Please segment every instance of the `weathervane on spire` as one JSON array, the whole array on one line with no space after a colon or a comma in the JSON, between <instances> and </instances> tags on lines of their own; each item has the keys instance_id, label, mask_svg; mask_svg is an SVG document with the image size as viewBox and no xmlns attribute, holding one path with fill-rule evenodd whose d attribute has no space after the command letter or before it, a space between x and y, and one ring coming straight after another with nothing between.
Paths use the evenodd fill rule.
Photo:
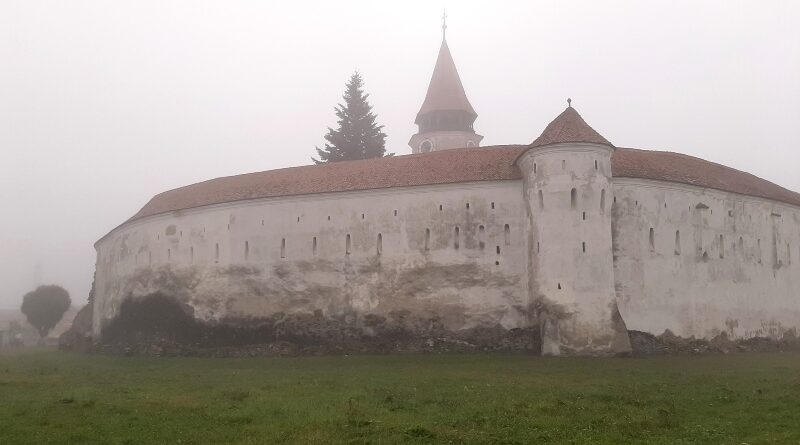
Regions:
<instances>
[{"instance_id":1,"label":"weathervane on spire","mask_svg":"<svg viewBox=\"0 0 800 445\"><path fill-rule=\"evenodd\" d=\"M443 35L443 39L445 38L446 28L447 28L446 21L447 16L446 11L446 10L443 11L442 20L442 25Z\"/></svg>"}]
</instances>

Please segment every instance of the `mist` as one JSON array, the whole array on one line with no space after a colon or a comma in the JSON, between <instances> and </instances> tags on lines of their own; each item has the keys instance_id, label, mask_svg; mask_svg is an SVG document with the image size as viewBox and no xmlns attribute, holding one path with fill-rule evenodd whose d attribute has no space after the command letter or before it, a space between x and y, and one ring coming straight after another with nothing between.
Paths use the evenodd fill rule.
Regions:
<instances>
[{"instance_id":1,"label":"mist","mask_svg":"<svg viewBox=\"0 0 800 445\"><path fill-rule=\"evenodd\" d=\"M39 283L64 285L77 306L87 299L95 263L94 242L132 215L158 192L216 177L307 164L335 119L333 108L340 101L346 80L356 69L363 75L372 105L388 135L386 151L409 155L408 139L416 130L413 120L423 100L441 40L441 9L448 7L447 39L468 96L478 114L475 130L486 137L482 144L530 143L565 106L567 96L589 124L617 146L677 151L744 170L793 190L800 190L800 45L800 2L671 1L477 2L373 2L139 1L135 2L4 0L0 2L0 196L4 208L0 224L0 308L19 308L23 294Z\"/></svg>"}]
</instances>

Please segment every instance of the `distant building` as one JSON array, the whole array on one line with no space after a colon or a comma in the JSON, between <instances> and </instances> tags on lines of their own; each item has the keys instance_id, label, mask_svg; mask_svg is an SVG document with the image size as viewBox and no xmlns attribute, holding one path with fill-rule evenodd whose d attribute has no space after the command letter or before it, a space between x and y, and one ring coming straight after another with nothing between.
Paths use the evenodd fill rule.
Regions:
<instances>
[{"instance_id":1,"label":"distant building","mask_svg":"<svg viewBox=\"0 0 800 445\"><path fill-rule=\"evenodd\" d=\"M472 128L477 116L465 93L447 44L444 39L425 100L415 120L420 130L410 140L412 155L282 169L215 179L158 194L131 218L97 241L97 270L93 328L95 336L118 314L122 300L162 292L193 308L193 316L205 321L290 314L314 314L361 328L366 335L379 335L371 324L376 319L422 335L433 328L449 333L489 328L512 334L519 329L537 331L544 354L601 355L629 351L628 330L710 338L724 332L733 338L783 335L800 327L800 195L747 173L683 154L617 147L591 128L571 105L558 115L531 144L479 147L482 137Z\"/></svg>"}]
</instances>

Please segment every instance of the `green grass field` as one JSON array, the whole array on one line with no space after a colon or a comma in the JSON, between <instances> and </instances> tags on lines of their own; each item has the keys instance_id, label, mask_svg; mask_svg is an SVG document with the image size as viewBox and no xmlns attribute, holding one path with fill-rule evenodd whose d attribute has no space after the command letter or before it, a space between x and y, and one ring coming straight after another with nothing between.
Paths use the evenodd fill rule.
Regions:
<instances>
[{"instance_id":1,"label":"green grass field","mask_svg":"<svg viewBox=\"0 0 800 445\"><path fill-rule=\"evenodd\" d=\"M800 444L800 354L790 353L611 359L544 358L520 355L431 355L224 359L188 358L133 358L84 355L39 351L0 354L0 444L106 443L110 444L415 443L613 444L628 443L669 444Z\"/></svg>"}]
</instances>

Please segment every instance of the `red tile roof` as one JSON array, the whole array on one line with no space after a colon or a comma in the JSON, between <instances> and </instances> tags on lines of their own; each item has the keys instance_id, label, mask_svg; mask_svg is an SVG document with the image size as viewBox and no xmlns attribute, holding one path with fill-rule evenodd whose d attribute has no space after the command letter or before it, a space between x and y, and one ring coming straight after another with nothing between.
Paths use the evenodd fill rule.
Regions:
<instances>
[{"instance_id":1,"label":"red tile roof","mask_svg":"<svg viewBox=\"0 0 800 445\"><path fill-rule=\"evenodd\" d=\"M569 106L547 126L541 135L531 143L531 147L539 147L552 144L563 143L591 143L612 146L612 144L586 123L577 111L573 107Z\"/></svg>"},{"instance_id":2,"label":"red tile roof","mask_svg":"<svg viewBox=\"0 0 800 445\"><path fill-rule=\"evenodd\" d=\"M514 163L517 157L530 147L522 145L499 146L438 151L430 153L295 167L214 179L164 192L154 197L138 212L129 221L163 213L234 201L324 193L481 181L514 180L521 178L521 173ZM686 184L764 198L800 206L800 194L786 189L756 176L721 165L678 153L616 148L612 157L612 172L615 177L641 178Z\"/></svg>"},{"instance_id":3,"label":"red tile roof","mask_svg":"<svg viewBox=\"0 0 800 445\"><path fill-rule=\"evenodd\" d=\"M166 212L240 200L348 191L453 183L515 179L521 176L513 161L527 147L522 145L486 147L437 151L429 153L294 167L214 179L164 192L152 198L131 220Z\"/></svg>"},{"instance_id":4,"label":"red tile roof","mask_svg":"<svg viewBox=\"0 0 800 445\"><path fill-rule=\"evenodd\" d=\"M769 199L800 206L800 194L748 173L695 157L672 152L643 150L627 148L616 148L612 158L612 172L614 177L631 177L674 182Z\"/></svg>"},{"instance_id":5,"label":"red tile roof","mask_svg":"<svg viewBox=\"0 0 800 445\"><path fill-rule=\"evenodd\" d=\"M443 40L425 98L414 122L418 124L421 116L432 111L464 111L475 118L477 115L466 96L465 92L447 43Z\"/></svg>"}]
</instances>

